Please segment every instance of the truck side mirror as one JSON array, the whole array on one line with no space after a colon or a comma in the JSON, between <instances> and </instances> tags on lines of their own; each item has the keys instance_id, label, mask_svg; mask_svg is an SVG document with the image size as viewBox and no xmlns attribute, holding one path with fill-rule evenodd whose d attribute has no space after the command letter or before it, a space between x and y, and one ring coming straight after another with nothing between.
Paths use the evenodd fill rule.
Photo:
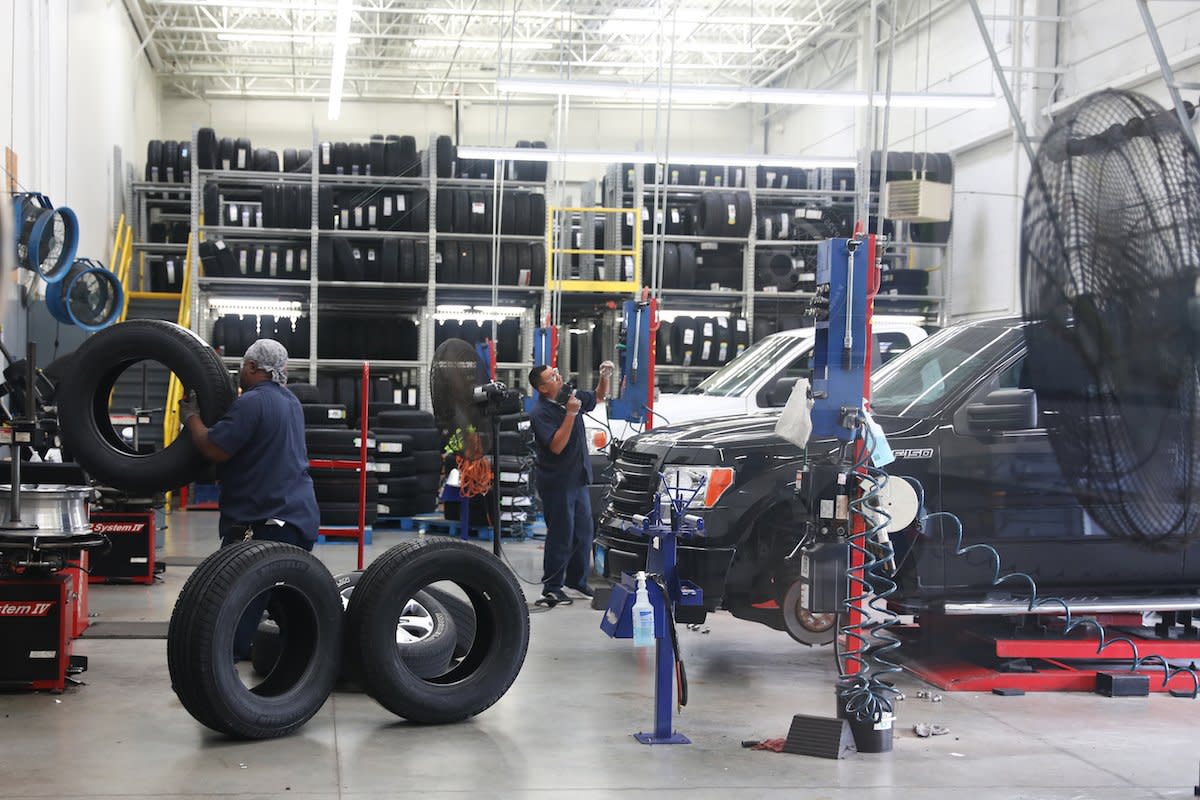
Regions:
<instances>
[{"instance_id":1,"label":"truck side mirror","mask_svg":"<svg viewBox=\"0 0 1200 800\"><path fill-rule=\"evenodd\" d=\"M985 435L1007 431L1024 430L1038 427L1038 415L1036 394L1034 389L998 389L988 393L983 402L969 404L966 409L968 427L971 432L978 435Z\"/></svg>"},{"instance_id":2,"label":"truck side mirror","mask_svg":"<svg viewBox=\"0 0 1200 800\"><path fill-rule=\"evenodd\" d=\"M776 407L781 408L786 405L796 383L800 379L797 377L788 377L779 379L769 391L766 406L774 408Z\"/></svg>"}]
</instances>

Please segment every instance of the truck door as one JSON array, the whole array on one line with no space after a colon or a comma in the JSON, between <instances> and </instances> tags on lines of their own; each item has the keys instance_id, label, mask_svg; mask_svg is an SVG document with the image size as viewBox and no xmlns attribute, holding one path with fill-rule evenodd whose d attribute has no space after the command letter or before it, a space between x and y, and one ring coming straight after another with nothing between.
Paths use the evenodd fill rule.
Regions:
<instances>
[{"instance_id":1,"label":"truck door","mask_svg":"<svg viewBox=\"0 0 1200 800\"><path fill-rule=\"evenodd\" d=\"M955 513L963 522L963 545L986 541L1001 555L1001 574L1017 571L1032 575L1040 588L1069 587L1081 590L1171 582L1182 577L1183 559L1143 551L1107 536L1086 514L1058 466L1034 392L1025 385L1023 353L1002 364L953 411L952 424L941 429L942 508ZM960 558L953 555L953 542L946 542L946 581L949 586L989 585L993 569L985 554L976 552Z\"/></svg>"}]
</instances>

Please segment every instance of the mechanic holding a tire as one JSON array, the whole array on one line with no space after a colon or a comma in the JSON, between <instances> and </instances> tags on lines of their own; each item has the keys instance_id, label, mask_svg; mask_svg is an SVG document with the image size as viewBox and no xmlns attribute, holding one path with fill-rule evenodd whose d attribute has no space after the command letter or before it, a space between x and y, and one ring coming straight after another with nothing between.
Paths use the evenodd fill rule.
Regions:
<instances>
[{"instance_id":1,"label":"mechanic holding a tire","mask_svg":"<svg viewBox=\"0 0 1200 800\"><path fill-rule=\"evenodd\" d=\"M194 393L190 393L179 402L180 418L203 457L218 464L218 475L221 481L219 531L223 547L248 539L280 541L311 551L318 535L319 513L308 465L302 408L296 396L286 389L288 352L281 343L268 339L258 339L245 351L238 378L242 391L224 416L210 428L204 425Z\"/></svg>"},{"instance_id":2,"label":"mechanic holding a tire","mask_svg":"<svg viewBox=\"0 0 1200 800\"><path fill-rule=\"evenodd\" d=\"M600 379L593 393L573 389L567 397L559 399L565 382L557 369L541 365L533 366L528 379L538 395L530 414L537 454L537 486L547 527L542 582L544 586L542 597L536 604L550 607L573 602L563 589L564 584L588 598L593 594L587 583L592 552L593 522L588 487L592 479L584 425L579 412L590 412L606 398L614 366L610 360L600 364Z\"/></svg>"}]
</instances>

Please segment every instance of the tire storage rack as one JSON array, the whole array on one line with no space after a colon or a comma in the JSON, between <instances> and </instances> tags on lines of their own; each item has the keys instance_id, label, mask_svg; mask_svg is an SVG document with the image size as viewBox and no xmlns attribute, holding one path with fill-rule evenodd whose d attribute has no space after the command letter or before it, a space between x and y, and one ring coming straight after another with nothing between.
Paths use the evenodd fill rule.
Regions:
<instances>
[{"instance_id":1,"label":"tire storage rack","mask_svg":"<svg viewBox=\"0 0 1200 800\"><path fill-rule=\"evenodd\" d=\"M584 186L581 205L643 209L640 222L628 213L617 227L609 216L579 214L569 239L577 249L618 249L631 247L635 223L643 227L643 284L657 289L663 314L656 341L656 370L662 390L693 386L748 345L774 332L805 326L804 313L815 287L816 241L853 234L856 170L726 166L611 164L600 184ZM950 223L912 224L883 220L882 231L890 240L881 250L883 275L875 313L921 316L929 323L945 325L950 287ZM942 183L953 183L953 164L948 154L891 152L883 180L907 180L915 176ZM595 321L590 343L581 347L575 343L588 335L565 337L568 370L589 373L599 362L607 337L615 336L615 315ZM619 279L632 274L632 257L573 257L570 274L581 279ZM871 194L873 231L881 204L876 192ZM873 186L880 181L877 153L871 178ZM656 220L664 229L656 250L654 234ZM656 274L656 258L661 264L661 281Z\"/></svg>"},{"instance_id":2,"label":"tire storage rack","mask_svg":"<svg viewBox=\"0 0 1200 800\"><path fill-rule=\"evenodd\" d=\"M350 429L339 423L346 418L346 407L304 404L304 397L299 397L305 409L305 432L314 484L321 516L318 535L328 538L355 538L357 546L357 568L361 570L364 564L364 545L377 516L376 507L368 501L371 493L377 496L378 484L369 474L371 466L367 454L375 447L368 430L369 410L370 364L364 361L361 366L361 400L358 436L348 441L337 435ZM342 479L338 472L355 472L351 480ZM353 459L338 456L350 455L357 448L358 459Z\"/></svg>"},{"instance_id":3,"label":"tire storage rack","mask_svg":"<svg viewBox=\"0 0 1200 800\"><path fill-rule=\"evenodd\" d=\"M305 371L311 384L352 375L363 360L370 360L376 375L390 376L396 385L396 401L429 410L428 369L438 336L454 335L475 342L491 335L493 277L499 281L500 306L512 305L512 316L497 325L500 376L512 385L521 385L544 284L545 164L510 161L497 208L491 161L458 159L448 136L432 137L426 150L418 152L412 137L374 135L366 142L322 142L317 133L311 149L283 151L282 158L243 139L217 138L212 129L198 129L193 136L189 226L200 233L191 301L194 330L221 349L231 367L256 337L276 338L288 347L293 376ZM419 323L426 312L449 318L439 326ZM503 232L494 243L493 221L498 219Z\"/></svg>"},{"instance_id":4,"label":"tire storage rack","mask_svg":"<svg viewBox=\"0 0 1200 800\"><path fill-rule=\"evenodd\" d=\"M151 140L147 145L146 161L140 180L132 167L128 168L125 208L130 210L128 219L135 232L133 247L138 259L128 290L166 294L178 294L182 289L188 236L193 229L190 212L191 185L193 173L192 142Z\"/></svg>"}]
</instances>

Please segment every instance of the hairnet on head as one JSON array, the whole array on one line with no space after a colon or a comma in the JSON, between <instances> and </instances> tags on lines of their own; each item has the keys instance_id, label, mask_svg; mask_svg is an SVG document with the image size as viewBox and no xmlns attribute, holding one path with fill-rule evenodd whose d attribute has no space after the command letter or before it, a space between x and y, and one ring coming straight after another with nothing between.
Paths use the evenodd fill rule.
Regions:
<instances>
[{"instance_id":1,"label":"hairnet on head","mask_svg":"<svg viewBox=\"0 0 1200 800\"><path fill-rule=\"evenodd\" d=\"M245 352L243 361L252 361L261 369L268 372L274 382L281 384L287 384L287 366L288 354L286 348L279 342L269 339L258 339Z\"/></svg>"}]
</instances>

